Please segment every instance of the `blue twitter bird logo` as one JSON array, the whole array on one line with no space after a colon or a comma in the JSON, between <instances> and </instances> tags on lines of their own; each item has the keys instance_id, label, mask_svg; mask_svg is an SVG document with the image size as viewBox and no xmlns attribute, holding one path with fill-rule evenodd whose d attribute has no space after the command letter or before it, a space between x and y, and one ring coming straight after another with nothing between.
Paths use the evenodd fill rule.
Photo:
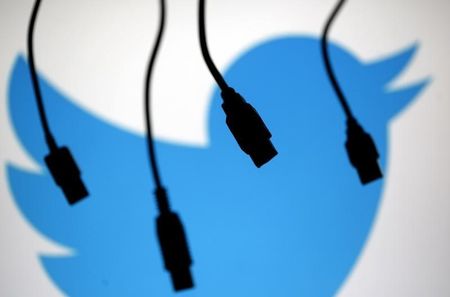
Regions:
<instances>
[{"instance_id":1,"label":"blue twitter bird logo","mask_svg":"<svg viewBox=\"0 0 450 297\"><path fill-rule=\"evenodd\" d=\"M161 168L174 208L182 214L194 261L193 272L197 288L180 294L187 296L330 296L335 294L348 275L359 256L373 224L382 193L384 179L362 187L345 151L345 120L326 76L317 38L294 36L271 40L254 47L238 58L226 72L226 80L255 106L271 130L279 155L262 169L256 170L246 155L241 153L225 124L218 89L212 95L209 130L211 146L202 149L157 142ZM56 285L68 296L169 296L172 291L168 273L164 272L155 232L156 205L153 200L153 185L148 167L145 139L114 126L79 108L42 77L41 84L50 122L58 139L70 147L78 162L92 196L74 207L69 206L43 164L43 157L47 152L40 128L26 60L19 56L13 68L9 92L10 115L17 135L25 149L42 168L42 172L28 172L12 164L8 165L8 176L11 190L18 206L25 217L40 233L72 249L71 256L40 255L43 266ZM342 47L331 45L331 57L339 79L356 115L377 143L382 168L386 169L388 158L388 122L410 103L427 84L426 80L398 90L390 90L387 86L408 65L417 48L413 46L387 59L366 64Z\"/></svg>"}]
</instances>

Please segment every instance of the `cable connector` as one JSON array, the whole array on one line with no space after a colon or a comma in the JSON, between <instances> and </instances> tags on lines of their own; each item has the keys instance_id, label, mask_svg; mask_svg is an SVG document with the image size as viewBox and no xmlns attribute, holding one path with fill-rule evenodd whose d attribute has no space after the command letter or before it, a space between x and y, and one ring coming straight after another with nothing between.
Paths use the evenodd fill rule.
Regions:
<instances>
[{"instance_id":1,"label":"cable connector","mask_svg":"<svg viewBox=\"0 0 450 297\"><path fill-rule=\"evenodd\" d=\"M193 280L190 269L192 262L184 229L181 221L178 215L170 210L168 204L169 206L166 191L162 188L156 190L156 194L160 213L156 220L157 226L157 233L162 254L166 270L170 273L174 290L179 291L192 288L194 287Z\"/></svg>"},{"instance_id":2,"label":"cable connector","mask_svg":"<svg viewBox=\"0 0 450 297\"><path fill-rule=\"evenodd\" d=\"M232 88L227 88L222 91L221 95L224 101L222 107L226 115L226 122L231 132L242 150L249 155L254 163L258 168L265 164L278 154L270 139L272 135L255 109L248 103L244 100L245 99Z\"/></svg>"},{"instance_id":3,"label":"cable connector","mask_svg":"<svg viewBox=\"0 0 450 297\"><path fill-rule=\"evenodd\" d=\"M357 171L362 184L367 184L380 178L382 178L382 173L378 163L379 155L375 144L371 136L363 130L363 128L359 125L355 119L349 119L347 122L347 140L345 144L350 161Z\"/></svg>"},{"instance_id":4,"label":"cable connector","mask_svg":"<svg viewBox=\"0 0 450 297\"><path fill-rule=\"evenodd\" d=\"M72 155L67 147L60 147L50 152L45 158L45 162L55 182L62 190L69 204L72 205L88 196L88 192L81 178L81 173Z\"/></svg>"}]
</instances>

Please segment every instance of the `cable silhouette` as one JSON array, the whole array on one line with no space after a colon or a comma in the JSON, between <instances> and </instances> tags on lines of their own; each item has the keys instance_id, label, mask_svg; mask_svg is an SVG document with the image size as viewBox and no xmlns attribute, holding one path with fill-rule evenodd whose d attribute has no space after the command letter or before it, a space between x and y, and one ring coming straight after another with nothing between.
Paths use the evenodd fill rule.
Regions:
<instances>
[{"instance_id":1,"label":"cable silhouette","mask_svg":"<svg viewBox=\"0 0 450 297\"><path fill-rule=\"evenodd\" d=\"M356 169L359 177L362 184L367 184L382 177L382 173L378 163L379 155L374 142L370 134L366 133L353 114L335 74L330 60L328 48L328 35L334 21L344 4L346 0L340 0L336 5L333 10L327 21L322 34L321 43L321 52L327 74L340 104L343 109L346 116L347 128L347 140L345 144L349 159L351 163Z\"/></svg>"},{"instance_id":2,"label":"cable silhouette","mask_svg":"<svg viewBox=\"0 0 450 297\"><path fill-rule=\"evenodd\" d=\"M145 100L144 104L145 118L146 129L147 139L147 145L149 157L150 165L155 184L157 188L162 188L162 185L157 162L152 132L151 117L150 111L151 105L151 80L155 62L158 54L164 31L165 27L165 20L166 16L165 7L165 1L160 1L160 21L157 35L152 51L146 73L144 95Z\"/></svg>"},{"instance_id":3,"label":"cable silhouette","mask_svg":"<svg viewBox=\"0 0 450 297\"><path fill-rule=\"evenodd\" d=\"M205 19L205 0L200 0L199 15L199 34L201 51L204 58L206 64L213 77L219 86L221 90L225 90L229 87L221 74L214 63L210 55L207 43Z\"/></svg>"},{"instance_id":4,"label":"cable silhouette","mask_svg":"<svg viewBox=\"0 0 450 297\"><path fill-rule=\"evenodd\" d=\"M146 124L147 144L150 166L155 184L156 188L155 193L157 206L159 211L156 221L157 229L157 234L166 270L170 273L174 290L179 291L191 288L194 286L190 268L192 262L186 237L182 223L178 215L171 210L166 190L162 184L158 168L151 122L151 84L153 71L164 32L166 20L166 9L165 0L159 0L160 9L159 13L160 17L159 27L150 58L147 69L145 81L144 100L145 120Z\"/></svg>"},{"instance_id":5,"label":"cable silhouette","mask_svg":"<svg viewBox=\"0 0 450 297\"><path fill-rule=\"evenodd\" d=\"M200 46L204 60L208 68L221 90L221 96L223 100L222 107L226 115L226 123L241 149L250 156L255 165L259 168L278 154L270 139L272 135L266 126L264 122L257 112L243 97L227 84L225 80L215 65L210 55L207 44L205 18L205 0L199 0L199 10L198 14L199 36Z\"/></svg>"},{"instance_id":6,"label":"cable silhouette","mask_svg":"<svg viewBox=\"0 0 450 297\"><path fill-rule=\"evenodd\" d=\"M71 153L67 147L58 147L55 139L51 131L46 114L37 74L35 65L33 41L35 25L41 2L40 0L36 0L33 7L28 28L27 41L27 45L29 60L29 66L33 89L38 109L39 117L44 133L45 140L50 152L44 159L47 166L56 184L60 186L69 204L72 205L88 196L88 192L81 178L81 173Z\"/></svg>"},{"instance_id":7,"label":"cable silhouette","mask_svg":"<svg viewBox=\"0 0 450 297\"><path fill-rule=\"evenodd\" d=\"M325 65L327 74L340 103L344 111L347 118L354 118L350 107L338 82L334 71L330 61L329 53L327 43L328 45L328 37L329 31L334 21L345 1L343 0L338 3L333 10L331 15L327 21L322 35L321 41L321 45L322 55Z\"/></svg>"},{"instance_id":8,"label":"cable silhouette","mask_svg":"<svg viewBox=\"0 0 450 297\"><path fill-rule=\"evenodd\" d=\"M34 55L33 39L36 20L40 5L41 1L37 0L34 5L31 16L29 24L27 39L27 45L29 56L29 63L30 71L36 102L38 108L39 116L44 133L46 142L48 146L50 151L57 151L57 145L55 140L51 132L48 122L43 101L36 71Z\"/></svg>"}]
</instances>

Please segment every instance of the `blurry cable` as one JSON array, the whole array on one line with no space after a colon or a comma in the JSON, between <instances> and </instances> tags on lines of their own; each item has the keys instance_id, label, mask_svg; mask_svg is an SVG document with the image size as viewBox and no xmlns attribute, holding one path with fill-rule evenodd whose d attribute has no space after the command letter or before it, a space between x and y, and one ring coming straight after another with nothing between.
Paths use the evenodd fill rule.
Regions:
<instances>
[{"instance_id":1,"label":"blurry cable","mask_svg":"<svg viewBox=\"0 0 450 297\"><path fill-rule=\"evenodd\" d=\"M145 99L145 104L144 104L148 150L150 165L154 181L156 188L155 192L157 204L159 212L156 222L157 228L157 234L166 270L170 273L174 290L178 291L195 287L194 286L190 268L192 262L186 237L182 223L177 214L171 210L166 190L162 184L156 159L154 140L152 133L151 118L151 89L152 73L164 31L165 25L165 0L160 0L160 20L158 33L152 51L146 74L144 95Z\"/></svg>"},{"instance_id":2,"label":"blurry cable","mask_svg":"<svg viewBox=\"0 0 450 297\"><path fill-rule=\"evenodd\" d=\"M356 169L359 177L362 184L366 184L383 177L378 162L379 155L374 142L370 134L366 133L354 116L334 73L330 60L328 48L328 34L332 24L339 12L345 1L346 0L340 0L333 10L325 26L321 40L321 52L325 64L326 72L329 78L333 88L343 109L346 116L347 128L347 140L345 144L349 159L351 163Z\"/></svg>"},{"instance_id":3,"label":"blurry cable","mask_svg":"<svg viewBox=\"0 0 450 297\"><path fill-rule=\"evenodd\" d=\"M34 29L39 8L41 1L37 0L34 5L28 28L27 43L30 73L34 92L41 124L43 128L45 139L50 152L44 159L47 166L55 182L62 190L69 204L72 205L88 196L88 192L81 178L81 173L71 153L67 147L58 147L56 141L51 132L46 115L43 101L35 65L34 56L33 41Z\"/></svg>"}]
</instances>

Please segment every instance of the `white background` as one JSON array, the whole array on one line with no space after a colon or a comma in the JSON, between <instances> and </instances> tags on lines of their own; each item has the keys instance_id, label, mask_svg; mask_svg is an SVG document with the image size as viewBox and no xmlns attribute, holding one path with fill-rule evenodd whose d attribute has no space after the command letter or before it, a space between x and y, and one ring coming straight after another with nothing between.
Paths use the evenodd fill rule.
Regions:
<instances>
[{"instance_id":1,"label":"white background","mask_svg":"<svg viewBox=\"0 0 450 297\"><path fill-rule=\"evenodd\" d=\"M340 290L339 296L450 296L450 216L450 99L450 63L447 56L450 52L449 27L450 2L446 0L371 0L353 0L345 6L331 33L331 38L353 52L363 60L379 59L418 42L420 47L411 66L395 84L396 88L431 76L432 82L412 106L395 118L390 127L390 159L381 207L366 247L347 281ZM145 69L157 24L158 0L76 0L46 0L42 3L35 34L36 63L39 70L80 105L107 120L134 132L143 134L142 92ZM26 56L26 33L33 0L0 0L0 296L58 296L62 295L47 277L36 257L38 253L67 253L71 251L39 235L24 219L14 204L5 175L5 164L9 161L37 171L36 166L20 147L9 120L7 110L7 86L11 68L18 53ZM208 146L206 122L209 102L204 101L212 90L213 82L200 56L197 34L197 0L168 0L168 26L160 57L156 66L154 86L154 117L156 133L159 139L195 146ZM210 50L219 68L224 69L241 53L256 43L279 35L304 34L318 37L335 1L299 0L217 0L208 2L207 15Z\"/></svg>"}]
</instances>

